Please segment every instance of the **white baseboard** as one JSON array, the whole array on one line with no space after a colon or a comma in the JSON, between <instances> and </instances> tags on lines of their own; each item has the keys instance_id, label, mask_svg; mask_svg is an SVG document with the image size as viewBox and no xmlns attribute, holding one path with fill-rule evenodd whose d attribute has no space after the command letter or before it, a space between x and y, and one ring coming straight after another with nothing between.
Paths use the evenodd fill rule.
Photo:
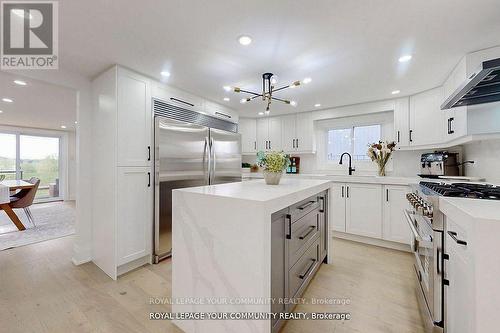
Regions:
<instances>
[{"instance_id":1,"label":"white baseboard","mask_svg":"<svg viewBox=\"0 0 500 333\"><path fill-rule=\"evenodd\" d=\"M151 255L147 255L145 256L137 259L125 264L121 265L117 267L117 275L118 277L128 272L145 265L147 264L151 264Z\"/></svg>"},{"instance_id":2,"label":"white baseboard","mask_svg":"<svg viewBox=\"0 0 500 333\"><path fill-rule=\"evenodd\" d=\"M334 237L353 241L372 245L387 248L407 252L412 252L410 246L411 245L401 243L384 240L378 239L357 235L336 231L332 231L331 234Z\"/></svg>"},{"instance_id":3,"label":"white baseboard","mask_svg":"<svg viewBox=\"0 0 500 333\"><path fill-rule=\"evenodd\" d=\"M73 255L72 260L73 264L78 266L79 265L89 262L92 260L92 253L90 247L81 248L75 244L74 243L73 250Z\"/></svg>"}]
</instances>

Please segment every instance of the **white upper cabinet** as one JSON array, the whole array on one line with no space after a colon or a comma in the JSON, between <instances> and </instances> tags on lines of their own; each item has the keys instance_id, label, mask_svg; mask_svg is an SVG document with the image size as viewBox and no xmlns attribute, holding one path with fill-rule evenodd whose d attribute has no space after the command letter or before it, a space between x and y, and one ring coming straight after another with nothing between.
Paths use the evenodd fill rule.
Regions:
<instances>
[{"instance_id":1,"label":"white upper cabinet","mask_svg":"<svg viewBox=\"0 0 500 333\"><path fill-rule=\"evenodd\" d=\"M394 141L397 143L396 148L399 149L409 146L409 98L408 97L399 99L395 100L394 115Z\"/></svg>"},{"instance_id":2,"label":"white upper cabinet","mask_svg":"<svg viewBox=\"0 0 500 333\"><path fill-rule=\"evenodd\" d=\"M445 133L444 140L446 142L467 135L467 107L457 107L451 109L443 110L444 114L444 129ZM443 85L444 95L443 102L448 97L452 95L456 89L457 89L465 82L467 74L466 60L465 56L454 69Z\"/></svg>"},{"instance_id":3,"label":"white upper cabinet","mask_svg":"<svg viewBox=\"0 0 500 333\"><path fill-rule=\"evenodd\" d=\"M314 151L314 135L312 118L310 111L305 113L301 113L280 117L282 121L282 142L284 151L290 153L296 152L297 153L310 153Z\"/></svg>"},{"instance_id":4,"label":"white upper cabinet","mask_svg":"<svg viewBox=\"0 0 500 333\"><path fill-rule=\"evenodd\" d=\"M257 151L257 120L250 118L240 118L238 128L241 135L242 151L243 154L255 154Z\"/></svg>"},{"instance_id":5,"label":"white upper cabinet","mask_svg":"<svg viewBox=\"0 0 500 333\"><path fill-rule=\"evenodd\" d=\"M237 123L238 121L238 116L236 112L222 105L209 101L205 101L204 104L204 112L212 116L232 122Z\"/></svg>"},{"instance_id":6,"label":"white upper cabinet","mask_svg":"<svg viewBox=\"0 0 500 333\"><path fill-rule=\"evenodd\" d=\"M118 166L149 166L151 162L151 133L152 121L150 80L140 75L119 67L118 72L117 97L117 162Z\"/></svg>"},{"instance_id":7,"label":"white upper cabinet","mask_svg":"<svg viewBox=\"0 0 500 333\"><path fill-rule=\"evenodd\" d=\"M443 100L443 87L439 87L434 89L430 90L411 96L409 101L410 115L409 142L411 146L417 146L439 144L443 142L444 138L443 124L445 123L444 117L445 119L444 112L439 108Z\"/></svg>"},{"instance_id":8,"label":"white upper cabinet","mask_svg":"<svg viewBox=\"0 0 500 333\"><path fill-rule=\"evenodd\" d=\"M407 202L406 195L411 190L406 186L397 186L385 185L384 188L383 199L384 203L383 210L383 239L406 244L410 244L410 238L411 232L405 218L404 211L408 204Z\"/></svg>"},{"instance_id":9,"label":"white upper cabinet","mask_svg":"<svg viewBox=\"0 0 500 333\"><path fill-rule=\"evenodd\" d=\"M269 117L264 118L257 119L257 146L258 150L269 151L273 150L278 151L282 150L282 130L281 119L277 117Z\"/></svg>"}]
</instances>

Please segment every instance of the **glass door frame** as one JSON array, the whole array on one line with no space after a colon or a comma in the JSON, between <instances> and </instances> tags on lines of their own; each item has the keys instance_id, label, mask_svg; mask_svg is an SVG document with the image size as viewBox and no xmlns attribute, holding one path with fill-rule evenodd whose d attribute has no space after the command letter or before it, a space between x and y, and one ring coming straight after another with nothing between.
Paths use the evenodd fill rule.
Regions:
<instances>
[{"instance_id":1,"label":"glass door frame","mask_svg":"<svg viewBox=\"0 0 500 333\"><path fill-rule=\"evenodd\" d=\"M4 126L0 126L0 133L11 134L16 135L16 160L15 164L16 172L16 179L22 179L21 161L20 152L20 136L42 137L59 138L58 168L59 174L59 193L58 197L41 198L35 199L35 203L39 203L65 200L68 192L68 161L67 163L68 155L68 133L62 131L38 129L23 128Z\"/></svg>"}]
</instances>

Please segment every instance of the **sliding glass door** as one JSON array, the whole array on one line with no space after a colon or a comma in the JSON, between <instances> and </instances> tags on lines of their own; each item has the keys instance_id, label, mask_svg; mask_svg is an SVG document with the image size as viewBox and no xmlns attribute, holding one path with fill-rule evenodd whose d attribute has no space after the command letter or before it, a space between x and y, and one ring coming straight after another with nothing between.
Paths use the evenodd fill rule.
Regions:
<instances>
[{"instance_id":1,"label":"sliding glass door","mask_svg":"<svg viewBox=\"0 0 500 333\"><path fill-rule=\"evenodd\" d=\"M13 134L4 133L0 133L0 179L5 177L5 179L16 179L17 177L16 159L17 143L17 135Z\"/></svg>"},{"instance_id":2,"label":"sliding glass door","mask_svg":"<svg viewBox=\"0 0 500 333\"><path fill-rule=\"evenodd\" d=\"M23 179L29 179L33 177L40 179L40 184L36 195L36 199L60 198L60 192L59 160L60 144L60 139L57 137L48 137L36 136L20 135L20 169L23 175Z\"/></svg>"},{"instance_id":3,"label":"sliding glass door","mask_svg":"<svg viewBox=\"0 0 500 333\"><path fill-rule=\"evenodd\" d=\"M19 179L28 180L31 178L40 178L40 184L35 199L37 201L41 201L58 200L62 198L61 175L61 137L55 136L30 135L18 133L0 133L0 175L5 175L5 179Z\"/></svg>"}]
</instances>

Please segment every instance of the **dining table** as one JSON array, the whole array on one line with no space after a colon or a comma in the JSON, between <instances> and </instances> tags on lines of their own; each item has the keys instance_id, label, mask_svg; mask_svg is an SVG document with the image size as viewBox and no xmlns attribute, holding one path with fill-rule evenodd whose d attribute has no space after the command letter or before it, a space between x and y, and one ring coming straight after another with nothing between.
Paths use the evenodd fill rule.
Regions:
<instances>
[{"instance_id":1,"label":"dining table","mask_svg":"<svg viewBox=\"0 0 500 333\"><path fill-rule=\"evenodd\" d=\"M11 193L17 190L29 189L34 187L35 185L26 181L22 180L4 180L0 182L0 184L8 187ZM0 203L0 209L3 210L18 229L20 231L25 230L25 227L17 215L14 211L10 206L9 203Z\"/></svg>"}]
</instances>

